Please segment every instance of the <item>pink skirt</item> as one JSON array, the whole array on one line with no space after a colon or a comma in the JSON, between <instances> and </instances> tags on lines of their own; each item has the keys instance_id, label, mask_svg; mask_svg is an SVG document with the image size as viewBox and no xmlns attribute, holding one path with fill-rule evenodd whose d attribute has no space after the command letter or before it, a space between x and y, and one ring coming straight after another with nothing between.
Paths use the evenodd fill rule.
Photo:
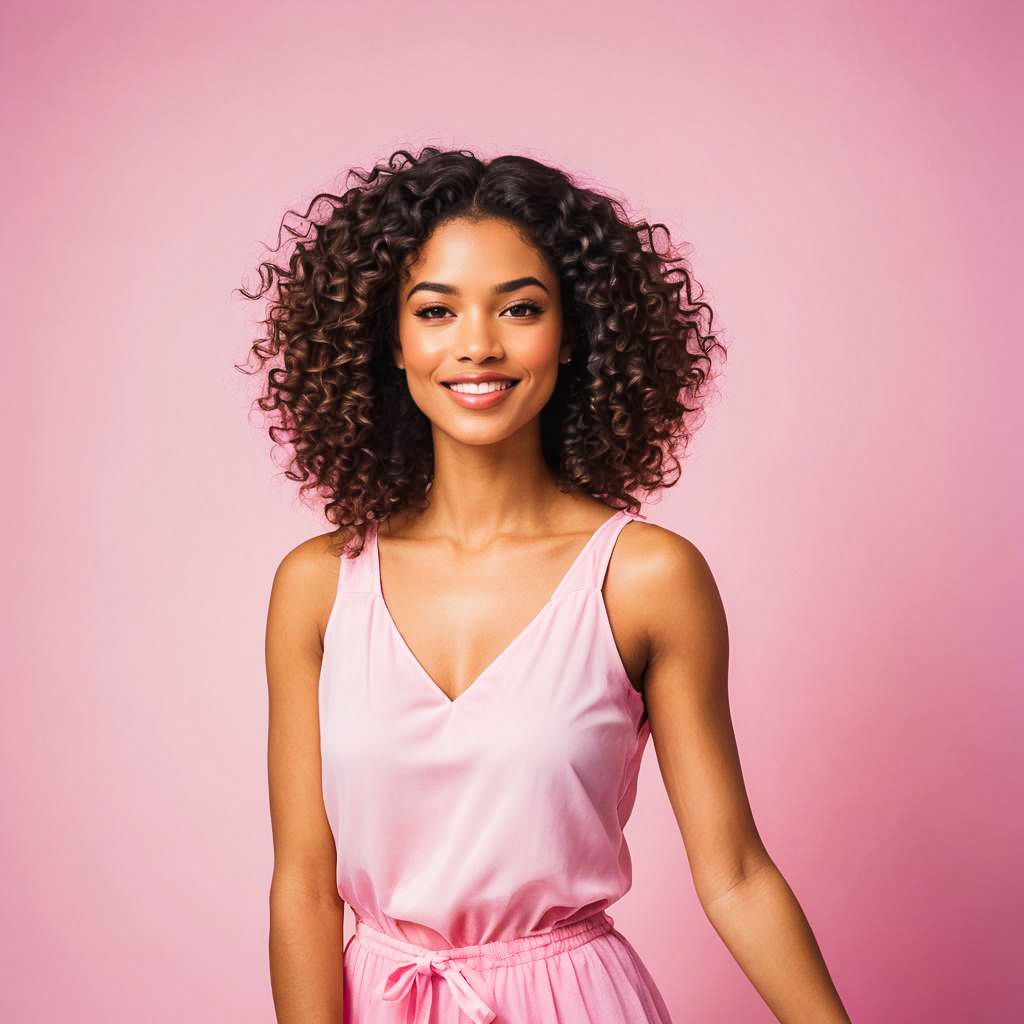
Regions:
<instances>
[{"instance_id":1,"label":"pink skirt","mask_svg":"<svg viewBox=\"0 0 1024 1024\"><path fill-rule=\"evenodd\" d=\"M515 939L433 951L392 937L357 917L355 933L344 950L344 1024L595 1024L671 1024L671 1017L655 983L630 943L615 929L611 916L602 911L583 920Z\"/></svg>"}]
</instances>

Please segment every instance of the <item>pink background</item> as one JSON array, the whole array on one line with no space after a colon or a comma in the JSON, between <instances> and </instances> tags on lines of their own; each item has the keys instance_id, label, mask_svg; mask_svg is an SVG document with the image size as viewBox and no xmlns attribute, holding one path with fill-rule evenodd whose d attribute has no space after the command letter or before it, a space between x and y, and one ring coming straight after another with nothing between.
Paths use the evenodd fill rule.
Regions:
<instances>
[{"instance_id":1,"label":"pink background","mask_svg":"<svg viewBox=\"0 0 1024 1024\"><path fill-rule=\"evenodd\" d=\"M271 464L261 422L247 415L250 383L233 369L255 335L258 309L230 292L246 282L286 209L339 186L344 169L429 143L535 155L625 198L635 214L666 222L691 255L731 357L680 486L645 512L694 541L713 567L730 617L732 707L748 790L765 843L802 903L854 1021L1006 1021L1019 1014L1021 654L1021 271L1020 10L1008 4L585 4L280 5L208 3L6 6L0 27L3 94L7 471L3 744L3 1020L15 1021L273 1022L266 943L272 850L267 797L263 632L271 577L285 551L328 526ZM651 747L629 837L636 884L612 915L646 960L679 1024L774 1019L701 912Z\"/></svg>"}]
</instances>

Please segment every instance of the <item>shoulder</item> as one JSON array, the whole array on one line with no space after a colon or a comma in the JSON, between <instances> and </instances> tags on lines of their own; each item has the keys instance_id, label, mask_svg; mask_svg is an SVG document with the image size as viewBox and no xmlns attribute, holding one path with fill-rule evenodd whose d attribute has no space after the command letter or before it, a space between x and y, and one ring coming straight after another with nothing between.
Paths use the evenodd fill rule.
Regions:
<instances>
[{"instance_id":1,"label":"shoulder","mask_svg":"<svg viewBox=\"0 0 1024 1024\"><path fill-rule=\"evenodd\" d=\"M623 528L614 557L615 587L629 596L629 604L636 618L635 627L645 638L649 661L670 650L691 643L702 637L709 643L727 644L727 629L723 604L714 575L704 554L693 541L668 528L636 519Z\"/></svg>"},{"instance_id":2,"label":"shoulder","mask_svg":"<svg viewBox=\"0 0 1024 1024\"><path fill-rule=\"evenodd\" d=\"M701 550L689 539L665 527L640 520L633 520L623 530L618 545L622 552L621 573L646 592L669 594L678 593L680 588L697 588L706 587L714 582L710 567Z\"/></svg>"},{"instance_id":3,"label":"shoulder","mask_svg":"<svg viewBox=\"0 0 1024 1024\"><path fill-rule=\"evenodd\" d=\"M322 576L329 575L337 569L338 557L334 531L309 538L286 552L280 560L275 573L274 585L293 589L314 583Z\"/></svg>"},{"instance_id":4,"label":"shoulder","mask_svg":"<svg viewBox=\"0 0 1024 1024\"><path fill-rule=\"evenodd\" d=\"M315 629L321 642L338 586L340 562L339 533L330 531L309 538L286 552L279 562L274 576L270 598L271 616L308 630Z\"/></svg>"}]
</instances>

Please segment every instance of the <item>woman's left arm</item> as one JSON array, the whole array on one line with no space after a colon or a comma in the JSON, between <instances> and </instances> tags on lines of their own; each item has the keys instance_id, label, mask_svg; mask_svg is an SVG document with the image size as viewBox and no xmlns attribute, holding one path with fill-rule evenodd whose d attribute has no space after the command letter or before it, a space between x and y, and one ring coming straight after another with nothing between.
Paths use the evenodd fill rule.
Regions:
<instances>
[{"instance_id":1,"label":"woman's left arm","mask_svg":"<svg viewBox=\"0 0 1024 1024\"><path fill-rule=\"evenodd\" d=\"M631 593L644 595L641 605L648 645L644 691L658 763L684 843L697 895L712 925L776 1018L784 1024L849 1024L850 1019L841 1002L809 924L793 892L765 849L755 824L744 785L728 701L728 629L723 604L710 568L696 546L676 533L657 527L637 533L631 571Z\"/></svg>"}]
</instances>

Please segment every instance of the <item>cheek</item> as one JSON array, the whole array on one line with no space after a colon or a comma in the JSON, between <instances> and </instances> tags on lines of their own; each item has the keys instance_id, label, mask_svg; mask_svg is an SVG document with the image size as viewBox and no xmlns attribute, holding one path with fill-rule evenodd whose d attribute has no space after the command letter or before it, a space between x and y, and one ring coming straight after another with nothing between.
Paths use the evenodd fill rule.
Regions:
<instances>
[{"instance_id":1,"label":"cheek","mask_svg":"<svg viewBox=\"0 0 1024 1024\"><path fill-rule=\"evenodd\" d=\"M541 377L557 373L560 332L556 330L545 330L532 331L530 336L521 339L521 343L515 347L515 360L530 376Z\"/></svg>"},{"instance_id":2,"label":"cheek","mask_svg":"<svg viewBox=\"0 0 1024 1024\"><path fill-rule=\"evenodd\" d=\"M448 349L440 332L410 328L401 332L402 354L407 370L416 375L430 374L443 360Z\"/></svg>"}]
</instances>

